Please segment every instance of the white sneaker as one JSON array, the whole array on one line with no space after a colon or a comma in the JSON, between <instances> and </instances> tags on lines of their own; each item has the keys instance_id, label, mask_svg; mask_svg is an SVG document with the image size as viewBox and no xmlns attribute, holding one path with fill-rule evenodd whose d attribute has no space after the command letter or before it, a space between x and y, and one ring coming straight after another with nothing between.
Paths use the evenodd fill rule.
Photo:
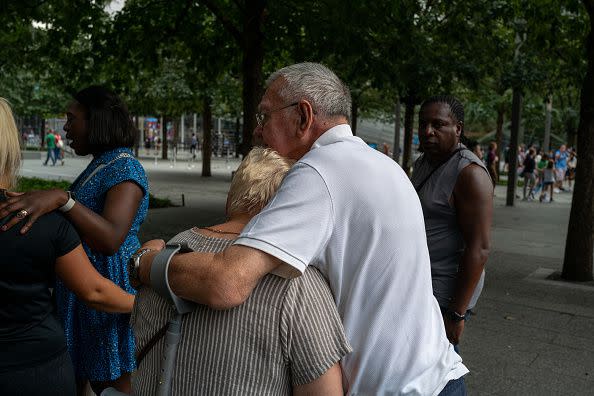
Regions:
<instances>
[{"instance_id":1,"label":"white sneaker","mask_svg":"<svg viewBox=\"0 0 594 396\"><path fill-rule=\"evenodd\" d=\"M558 188L554 188L554 192L556 193L560 193L560 190Z\"/></svg>"}]
</instances>

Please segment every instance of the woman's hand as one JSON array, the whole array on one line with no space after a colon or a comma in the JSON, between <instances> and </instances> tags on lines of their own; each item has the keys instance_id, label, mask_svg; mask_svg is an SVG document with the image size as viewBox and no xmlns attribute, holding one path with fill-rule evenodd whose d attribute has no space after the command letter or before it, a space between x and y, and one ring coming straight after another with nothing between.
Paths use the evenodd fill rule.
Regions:
<instances>
[{"instance_id":1,"label":"woman's hand","mask_svg":"<svg viewBox=\"0 0 594 396\"><path fill-rule=\"evenodd\" d=\"M64 205L68 200L68 194L64 191L57 188L52 190L37 190L24 193L12 192L7 192L7 200L0 203L0 218L4 218L10 214L17 212L18 214L8 221L0 230L6 231L26 217L27 221L20 231L23 234L27 232L39 217L56 209Z\"/></svg>"}]
</instances>

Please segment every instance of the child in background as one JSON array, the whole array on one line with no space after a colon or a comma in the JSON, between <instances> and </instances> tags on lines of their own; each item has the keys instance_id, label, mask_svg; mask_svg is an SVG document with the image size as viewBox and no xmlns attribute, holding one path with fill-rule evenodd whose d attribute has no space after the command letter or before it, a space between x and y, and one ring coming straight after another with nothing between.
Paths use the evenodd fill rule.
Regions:
<instances>
[{"instance_id":1,"label":"child in background","mask_svg":"<svg viewBox=\"0 0 594 396\"><path fill-rule=\"evenodd\" d=\"M547 166L548 165L549 157L547 154L543 154L540 159L536 162L537 178L538 178L536 187L534 191L535 195L539 193L540 193L543 188L544 176L544 170Z\"/></svg>"},{"instance_id":2,"label":"child in background","mask_svg":"<svg viewBox=\"0 0 594 396\"><path fill-rule=\"evenodd\" d=\"M546 197L546 191L548 187L550 191L550 197L549 202L553 202L553 194L555 179L555 162L551 159L547 162L547 166L543 171L543 186L541 194L539 198L539 202L543 202Z\"/></svg>"}]
</instances>

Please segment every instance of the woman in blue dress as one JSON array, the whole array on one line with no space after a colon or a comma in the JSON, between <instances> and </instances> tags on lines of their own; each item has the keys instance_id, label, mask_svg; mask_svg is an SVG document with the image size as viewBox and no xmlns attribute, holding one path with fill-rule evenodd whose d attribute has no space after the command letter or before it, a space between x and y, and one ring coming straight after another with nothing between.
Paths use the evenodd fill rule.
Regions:
<instances>
[{"instance_id":1,"label":"woman in blue dress","mask_svg":"<svg viewBox=\"0 0 594 396\"><path fill-rule=\"evenodd\" d=\"M148 182L143 168L131 151L138 133L132 122L125 104L114 94L102 87L93 86L76 93L67 111L67 122L64 129L75 153L82 156L91 154L94 158L70 187L70 191L54 190L28 192L24 194L10 193L7 201L0 206L0 214L24 210L29 214L21 232L26 232L40 216L56 209L62 210L81 236L84 249L99 273L130 293L135 293L129 282L127 268L128 259L140 246L137 233L148 211ZM68 347L81 388L88 379L97 395L106 387L112 386L123 392L130 392L130 373L135 369L134 342L128 314L112 314L98 311L86 306L58 280L56 284L56 297L60 316L66 333ZM1 228L6 230L17 222L11 221Z\"/></svg>"}]
</instances>

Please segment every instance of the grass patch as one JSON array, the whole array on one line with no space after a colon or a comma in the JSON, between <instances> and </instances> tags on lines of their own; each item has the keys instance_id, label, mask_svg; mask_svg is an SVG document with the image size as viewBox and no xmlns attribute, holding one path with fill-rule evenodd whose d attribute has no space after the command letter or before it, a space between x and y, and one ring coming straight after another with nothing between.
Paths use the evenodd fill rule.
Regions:
<instances>
[{"instance_id":1,"label":"grass patch","mask_svg":"<svg viewBox=\"0 0 594 396\"><path fill-rule=\"evenodd\" d=\"M18 182L17 187L14 191L24 192L34 190L39 190L58 189L67 190L71 183L66 181L48 180L33 177L21 177ZM149 209L171 207L176 206L167 198L158 198L149 193Z\"/></svg>"},{"instance_id":2,"label":"grass patch","mask_svg":"<svg viewBox=\"0 0 594 396\"><path fill-rule=\"evenodd\" d=\"M507 186L508 183L507 180L499 180L497 183L497 185L503 186ZM524 181L522 180L518 180L517 182L517 186L519 187L523 187L524 183Z\"/></svg>"},{"instance_id":3,"label":"grass patch","mask_svg":"<svg viewBox=\"0 0 594 396\"><path fill-rule=\"evenodd\" d=\"M149 194L149 208L153 209L160 208L164 208L176 206L172 203L170 199L166 198L158 198L154 196L151 194Z\"/></svg>"},{"instance_id":4,"label":"grass patch","mask_svg":"<svg viewBox=\"0 0 594 396\"><path fill-rule=\"evenodd\" d=\"M47 180L33 177L21 177L19 180L15 191L24 192L34 190L39 190L58 189L67 190L71 183L66 181L51 180Z\"/></svg>"}]
</instances>

